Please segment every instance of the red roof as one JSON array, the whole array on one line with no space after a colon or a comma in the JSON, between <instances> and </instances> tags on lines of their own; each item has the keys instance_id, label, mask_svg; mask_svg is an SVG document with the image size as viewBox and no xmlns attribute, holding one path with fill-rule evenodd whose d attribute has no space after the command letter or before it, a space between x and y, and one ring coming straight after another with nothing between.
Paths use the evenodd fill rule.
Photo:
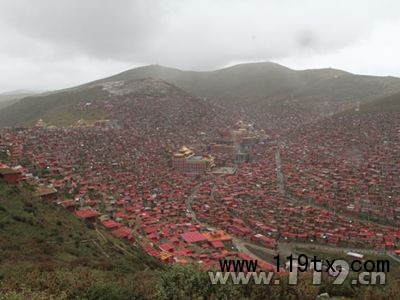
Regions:
<instances>
[{"instance_id":1,"label":"red roof","mask_svg":"<svg viewBox=\"0 0 400 300\"><path fill-rule=\"evenodd\" d=\"M127 213L122 212L116 212L114 216L117 218L119 218L126 219L130 217L126 214Z\"/></svg>"},{"instance_id":2,"label":"red roof","mask_svg":"<svg viewBox=\"0 0 400 300\"><path fill-rule=\"evenodd\" d=\"M164 251L170 252L174 251L174 245L173 245L169 243L165 243L160 245L160 249Z\"/></svg>"},{"instance_id":3,"label":"red roof","mask_svg":"<svg viewBox=\"0 0 400 300\"><path fill-rule=\"evenodd\" d=\"M122 227L113 231L112 232L113 235L120 238L126 238L131 236L132 232L132 230L130 228L126 227Z\"/></svg>"},{"instance_id":4,"label":"red roof","mask_svg":"<svg viewBox=\"0 0 400 300\"><path fill-rule=\"evenodd\" d=\"M61 206L64 208L67 208L76 206L76 202L73 200L65 200L61 202Z\"/></svg>"},{"instance_id":5,"label":"red roof","mask_svg":"<svg viewBox=\"0 0 400 300\"><path fill-rule=\"evenodd\" d=\"M265 272L266 271L276 271L276 270L275 266L268 263L267 262L258 260L257 262L257 266Z\"/></svg>"},{"instance_id":6,"label":"red roof","mask_svg":"<svg viewBox=\"0 0 400 300\"><path fill-rule=\"evenodd\" d=\"M146 252L154 257L159 257L160 253L160 252L153 248L149 246L148 246L144 247L144 248Z\"/></svg>"},{"instance_id":7,"label":"red roof","mask_svg":"<svg viewBox=\"0 0 400 300\"><path fill-rule=\"evenodd\" d=\"M211 243L213 247L217 249L222 248L224 248L224 246L223 242L219 241L212 241Z\"/></svg>"},{"instance_id":8,"label":"red roof","mask_svg":"<svg viewBox=\"0 0 400 300\"><path fill-rule=\"evenodd\" d=\"M255 260L253 257L247 254L242 252L238 252L237 254L239 258L246 260Z\"/></svg>"},{"instance_id":9,"label":"red roof","mask_svg":"<svg viewBox=\"0 0 400 300\"><path fill-rule=\"evenodd\" d=\"M122 226L122 224L113 220L105 220L107 221L103 221L102 224L105 227L109 229L118 227Z\"/></svg>"},{"instance_id":10,"label":"red roof","mask_svg":"<svg viewBox=\"0 0 400 300\"><path fill-rule=\"evenodd\" d=\"M187 249L178 249L175 253L176 256L188 256L191 252L191 250Z\"/></svg>"},{"instance_id":11,"label":"red roof","mask_svg":"<svg viewBox=\"0 0 400 300\"><path fill-rule=\"evenodd\" d=\"M80 218L84 219L93 218L97 216L97 212L95 210L91 209L83 209L85 210L80 210L75 212L76 215Z\"/></svg>"},{"instance_id":12,"label":"red roof","mask_svg":"<svg viewBox=\"0 0 400 300\"><path fill-rule=\"evenodd\" d=\"M156 227L144 226L144 232L145 230L146 234L150 234L158 231L158 228Z\"/></svg>"},{"instance_id":13,"label":"red roof","mask_svg":"<svg viewBox=\"0 0 400 300\"><path fill-rule=\"evenodd\" d=\"M193 243L205 241L207 240L205 236L199 232L197 231L189 231L182 234L181 233L181 237L185 242L189 243Z\"/></svg>"},{"instance_id":14,"label":"red roof","mask_svg":"<svg viewBox=\"0 0 400 300\"><path fill-rule=\"evenodd\" d=\"M258 239L264 241L262 242L271 243L275 243L276 241L275 239L271 238L261 235L255 237L258 238Z\"/></svg>"}]
</instances>

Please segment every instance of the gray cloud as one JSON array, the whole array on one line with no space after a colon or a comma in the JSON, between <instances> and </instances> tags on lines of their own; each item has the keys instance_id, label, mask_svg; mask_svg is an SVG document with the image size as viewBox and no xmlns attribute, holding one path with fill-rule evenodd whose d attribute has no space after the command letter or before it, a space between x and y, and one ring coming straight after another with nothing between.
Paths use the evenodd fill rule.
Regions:
<instances>
[{"instance_id":1,"label":"gray cloud","mask_svg":"<svg viewBox=\"0 0 400 300\"><path fill-rule=\"evenodd\" d=\"M0 91L19 88L40 89L53 89L81 83L140 65L155 63L187 69L213 69L239 62L272 60L288 64L293 67L322 67L331 66L344 68L355 72L400 75L400 63L394 64L392 55L400 50L400 42L396 36L400 26L395 14L400 7L397 1L354 1L335 0L322 1L312 0L298 1L192 0L185 1L173 0L112 1L108 0L3 0L0 5ZM383 51L391 60L376 56L376 51ZM389 43L391 49L384 48Z\"/></svg>"}]
</instances>

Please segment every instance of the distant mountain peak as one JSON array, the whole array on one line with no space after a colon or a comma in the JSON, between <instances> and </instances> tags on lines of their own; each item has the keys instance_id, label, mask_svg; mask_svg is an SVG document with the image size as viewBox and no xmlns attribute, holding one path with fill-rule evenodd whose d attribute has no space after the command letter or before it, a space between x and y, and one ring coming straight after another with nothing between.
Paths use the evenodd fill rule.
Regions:
<instances>
[{"instance_id":1,"label":"distant mountain peak","mask_svg":"<svg viewBox=\"0 0 400 300\"><path fill-rule=\"evenodd\" d=\"M136 68L112 76L65 90L46 93L23 100L0 111L0 126L13 125L23 123L29 123L40 118L47 119L63 116L63 110L69 112L69 121L82 116L72 116L71 106L76 105L82 99L109 99L114 96L119 97L127 96L131 97L156 94L159 98L166 94L173 95L185 96L191 95L207 99L212 104L218 103L220 107L228 108L232 111L251 108L260 113L267 109L269 105L290 105L321 106L324 111L329 105L350 107L356 103L362 103L400 92L400 79L391 77L366 76L353 74L344 71L331 68L302 70L294 70L273 62L257 62L255 63L244 63L213 71L185 71L156 64ZM95 119L99 116L96 111L91 118ZM104 111L100 111L100 117L104 117ZM326 112L321 111L321 116Z\"/></svg>"}]
</instances>

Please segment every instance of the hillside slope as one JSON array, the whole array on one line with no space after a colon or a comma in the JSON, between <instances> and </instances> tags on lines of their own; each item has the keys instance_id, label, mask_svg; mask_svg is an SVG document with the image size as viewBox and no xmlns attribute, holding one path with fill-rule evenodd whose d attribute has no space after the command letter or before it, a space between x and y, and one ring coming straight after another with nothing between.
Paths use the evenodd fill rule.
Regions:
<instances>
[{"instance_id":1,"label":"hillside slope","mask_svg":"<svg viewBox=\"0 0 400 300\"><path fill-rule=\"evenodd\" d=\"M369 103L362 104L359 108L359 112L361 113L368 112L400 112L400 93L397 93L392 95L378 99L375 100Z\"/></svg>"},{"instance_id":2,"label":"hillside slope","mask_svg":"<svg viewBox=\"0 0 400 300\"><path fill-rule=\"evenodd\" d=\"M0 110L0 127L22 125L34 125L39 118L51 125L61 126L72 125L82 118L89 123L116 116L107 107L107 102L112 101L124 112L124 108L116 101L135 103L128 111L139 112L148 97L159 100L169 98L168 105L163 107L169 110L181 110L181 116L196 114L197 110L204 111L204 102L198 106L194 103L196 97L208 97L208 110L213 110L216 105L232 113L242 113L241 118L254 120L266 128L279 128L284 124L291 123L290 128L317 118L321 118L376 99L400 92L400 79L391 77L383 77L356 75L335 69L324 69L296 71L274 63L262 63L244 64L209 72L183 71L176 69L153 65L133 69L113 76L72 88L22 99L16 103ZM152 111L150 102L146 107L147 112L153 111L157 115L165 115L160 106ZM191 104L186 106L180 99L192 97ZM298 112L305 111L306 118ZM145 88L137 88L141 83ZM150 117L141 113L140 117ZM95 102L104 103L98 106ZM175 101L170 97L176 97Z\"/></svg>"},{"instance_id":3,"label":"hillside slope","mask_svg":"<svg viewBox=\"0 0 400 300\"><path fill-rule=\"evenodd\" d=\"M29 189L21 187L8 186L0 183L0 297L17 292L25 299L32 299L40 296L47 300L52 296L58 299L88 296L95 294L105 286L113 292L117 288L132 294L137 284L146 286L146 279L155 276L152 271L160 268L159 264L142 252L139 248L135 248L113 237L99 228L88 227L85 223L76 218L72 213L33 197ZM151 270L144 274L145 269ZM139 288L136 294L141 294ZM144 279L139 282L140 276ZM128 279L131 283L127 284Z\"/></svg>"},{"instance_id":4,"label":"hillside slope","mask_svg":"<svg viewBox=\"0 0 400 300\"><path fill-rule=\"evenodd\" d=\"M278 102L287 100L306 101L367 101L381 96L388 95L400 90L400 79L391 77L384 77L355 75L344 71L333 69L321 69L296 71L274 63L267 62L261 63L242 64L214 71L202 72L186 71L155 65L151 65L130 70L95 82L103 82L121 80L134 80L149 77L162 79L198 96L209 97L227 101L252 102L260 100L264 102Z\"/></svg>"},{"instance_id":5,"label":"hillside slope","mask_svg":"<svg viewBox=\"0 0 400 300\"><path fill-rule=\"evenodd\" d=\"M89 120L101 119L105 115L103 111L99 110L92 110L88 112L80 111L73 107L77 105L82 101L89 102L93 99L101 100L102 99L107 99L108 94L99 87L86 88L60 92L27 97L10 106L3 108L0 112L0 126L30 125L34 125L40 117L50 124L58 125L69 124L77 121L82 118Z\"/></svg>"},{"instance_id":6,"label":"hillside slope","mask_svg":"<svg viewBox=\"0 0 400 300\"><path fill-rule=\"evenodd\" d=\"M74 125L82 119L85 123L92 124L98 120L111 119L117 121L119 125L140 129L153 131L159 128L175 130L190 124L200 128L209 123L211 116L217 117L213 112L216 108L210 103L192 96L184 91L162 80L144 79L140 80L118 81L103 83L96 83L64 91L33 97L26 98L13 105L0 110L0 127L22 125L34 126L39 119L43 119L47 125L68 126Z\"/></svg>"},{"instance_id":7,"label":"hillside slope","mask_svg":"<svg viewBox=\"0 0 400 300\"><path fill-rule=\"evenodd\" d=\"M32 95L38 94L40 92L33 91L23 90L19 90L17 91L9 92L0 94L0 109L11 105L17 102L21 99Z\"/></svg>"}]
</instances>

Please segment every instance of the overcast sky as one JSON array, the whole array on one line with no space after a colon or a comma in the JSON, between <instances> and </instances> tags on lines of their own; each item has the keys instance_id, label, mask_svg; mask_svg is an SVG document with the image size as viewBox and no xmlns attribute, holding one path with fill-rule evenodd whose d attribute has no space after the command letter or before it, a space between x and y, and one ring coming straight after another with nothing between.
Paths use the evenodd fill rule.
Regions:
<instances>
[{"instance_id":1,"label":"overcast sky","mask_svg":"<svg viewBox=\"0 0 400 300\"><path fill-rule=\"evenodd\" d=\"M183 69L200 70L210 70L242 62L263 61L274 61L295 69L329 67L339 68L356 73L400 76L400 1L298 0L257 1L247 0L145 0L141 1L107 0L0 0L0 92L18 89L51 90L75 85L117 73L124 70L147 64L159 64Z\"/></svg>"}]
</instances>

